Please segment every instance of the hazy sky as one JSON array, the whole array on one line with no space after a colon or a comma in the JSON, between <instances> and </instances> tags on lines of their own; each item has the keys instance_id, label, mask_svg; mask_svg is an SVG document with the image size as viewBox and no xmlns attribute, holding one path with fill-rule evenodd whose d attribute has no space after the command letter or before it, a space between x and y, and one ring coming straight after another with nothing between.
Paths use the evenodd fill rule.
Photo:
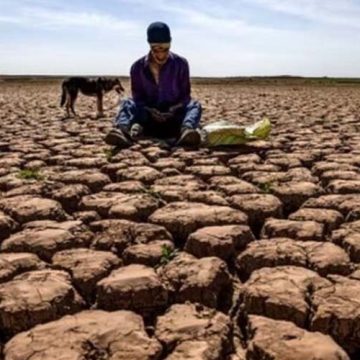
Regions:
<instances>
[{"instance_id":1,"label":"hazy sky","mask_svg":"<svg viewBox=\"0 0 360 360\"><path fill-rule=\"evenodd\" d=\"M159 20L169 23L173 38L172 51L186 57L189 61L192 76L276 75L285 74L309 76L329 76L360 77L360 0L122 0L77 0L67 1L45 0L0 0L0 74L112 74L127 75L132 62L147 53L146 30L149 23Z\"/></svg>"}]
</instances>

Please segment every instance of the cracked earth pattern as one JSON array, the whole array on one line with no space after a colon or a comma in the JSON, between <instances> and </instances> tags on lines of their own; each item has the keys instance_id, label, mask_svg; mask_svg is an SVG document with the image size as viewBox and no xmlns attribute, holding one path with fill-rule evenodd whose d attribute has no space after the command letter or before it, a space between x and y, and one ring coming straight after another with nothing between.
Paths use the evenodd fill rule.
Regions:
<instances>
[{"instance_id":1,"label":"cracked earth pattern","mask_svg":"<svg viewBox=\"0 0 360 360\"><path fill-rule=\"evenodd\" d=\"M64 120L59 105L59 83L44 82L0 83L0 360L101 360L142 359L267 360L360 360L360 134L360 87L248 86L238 84L193 84L193 96L201 101L204 107L203 124L224 118L245 126L268 115L274 127L269 141L257 141L241 148L225 149L198 149L170 148L149 140L142 140L126 150L114 151L102 141L112 124L116 109L109 109L116 95L107 95L105 119L95 119L95 99L80 97L77 106L80 118Z\"/></svg>"}]
</instances>

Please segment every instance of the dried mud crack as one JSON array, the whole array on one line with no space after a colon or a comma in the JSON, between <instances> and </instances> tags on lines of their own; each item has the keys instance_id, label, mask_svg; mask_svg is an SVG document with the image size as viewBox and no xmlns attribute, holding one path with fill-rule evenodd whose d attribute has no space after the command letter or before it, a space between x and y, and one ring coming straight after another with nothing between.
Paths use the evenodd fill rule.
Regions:
<instances>
[{"instance_id":1,"label":"dried mud crack","mask_svg":"<svg viewBox=\"0 0 360 360\"><path fill-rule=\"evenodd\" d=\"M201 149L168 148L148 140L141 141L125 150L116 151L103 143L104 136L111 127L115 108L101 121L91 117L93 106L91 99L82 98L77 109L81 117L64 120L58 106L59 84L44 81L24 83L1 82L0 90L0 360L54 360L79 358L89 360L180 360L184 359L225 360L358 360L360 353L360 140L359 133L360 89L356 87L278 86L246 86L239 83L193 84L193 94L204 106L204 123L223 118L245 126L267 115L274 126L269 141L257 141L237 149Z\"/></svg>"}]
</instances>

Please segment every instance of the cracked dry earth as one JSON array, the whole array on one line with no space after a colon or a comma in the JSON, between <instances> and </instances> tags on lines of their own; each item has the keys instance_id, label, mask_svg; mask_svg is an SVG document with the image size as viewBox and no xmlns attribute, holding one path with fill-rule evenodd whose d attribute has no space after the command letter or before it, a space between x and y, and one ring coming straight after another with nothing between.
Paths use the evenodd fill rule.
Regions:
<instances>
[{"instance_id":1,"label":"cracked dry earth","mask_svg":"<svg viewBox=\"0 0 360 360\"><path fill-rule=\"evenodd\" d=\"M0 89L0 358L7 360L143 360L147 359L266 360L360 360L360 137L359 133L360 88L340 87L291 87L195 84L192 92L204 105L204 123L224 118L246 125L267 115L273 123L272 138L237 149L193 150L178 148L168 149L146 140L115 154L102 140L109 128L116 109L108 110L106 119L94 120L95 99L80 97L77 108L82 118L63 120L59 106L59 83L1 83ZM116 100L108 96L107 107Z\"/></svg>"}]
</instances>

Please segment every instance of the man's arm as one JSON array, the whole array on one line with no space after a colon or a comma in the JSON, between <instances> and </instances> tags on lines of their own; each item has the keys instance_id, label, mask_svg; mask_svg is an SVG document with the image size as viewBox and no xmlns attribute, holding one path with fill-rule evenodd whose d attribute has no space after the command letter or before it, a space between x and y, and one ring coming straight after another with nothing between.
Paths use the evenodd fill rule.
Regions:
<instances>
[{"instance_id":1,"label":"man's arm","mask_svg":"<svg viewBox=\"0 0 360 360\"><path fill-rule=\"evenodd\" d=\"M189 66L187 61L185 60L186 61L182 64L182 68L180 72L179 78L180 94L179 101L169 109L170 113L174 113L178 110L184 108L188 104L191 99L191 88L189 70Z\"/></svg>"},{"instance_id":2,"label":"man's arm","mask_svg":"<svg viewBox=\"0 0 360 360\"><path fill-rule=\"evenodd\" d=\"M139 71L136 67L135 63L131 68L130 72L131 82L131 87L132 97L137 106L144 106L145 104L145 95Z\"/></svg>"},{"instance_id":3,"label":"man's arm","mask_svg":"<svg viewBox=\"0 0 360 360\"><path fill-rule=\"evenodd\" d=\"M184 59L184 63L182 64L182 68L180 73L180 77L179 81L180 85L180 99L179 104L182 104L182 106L186 106L188 104L191 99L191 91L190 74L188 61Z\"/></svg>"}]
</instances>

